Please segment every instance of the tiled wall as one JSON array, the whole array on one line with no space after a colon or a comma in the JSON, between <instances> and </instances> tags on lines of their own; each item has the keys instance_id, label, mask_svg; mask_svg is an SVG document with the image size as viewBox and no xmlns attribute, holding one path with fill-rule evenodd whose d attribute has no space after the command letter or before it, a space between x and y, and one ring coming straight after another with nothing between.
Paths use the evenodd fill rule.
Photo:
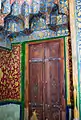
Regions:
<instances>
[{"instance_id":1,"label":"tiled wall","mask_svg":"<svg viewBox=\"0 0 81 120\"><path fill-rule=\"evenodd\" d=\"M11 51L7 50L0 49L0 101L9 100L13 100L20 101L21 99L21 53L20 55L21 51L21 45L17 45L13 46Z\"/></svg>"},{"instance_id":2,"label":"tiled wall","mask_svg":"<svg viewBox=\"0 0 81 120\"><path fill-rule=\"evenodd\" d=\"M14 104L9 104L1 106L0 107L0 120L20 120L20 105Z\"/></svg>"}]
</instances>

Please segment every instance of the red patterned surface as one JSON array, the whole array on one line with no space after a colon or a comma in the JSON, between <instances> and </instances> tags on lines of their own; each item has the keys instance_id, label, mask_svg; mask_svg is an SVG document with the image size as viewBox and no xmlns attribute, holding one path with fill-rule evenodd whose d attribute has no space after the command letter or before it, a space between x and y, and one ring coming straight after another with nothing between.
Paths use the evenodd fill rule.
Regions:
<instances>
[{"instance_id":1,"label":"red patterned surface","mask_svg":"<svg viewBox=\"0 0 81 120\"><path fill-rule=\"evenodd\" d=\"M20 100L21 97L20 92L20 83L21 85L20 72L21 71L20 68L21 70L20 64L21 60L20 59L21 46L19 45L15 45L14 47L13 45L12 51L9 51L0 49L0 100Z\"/></svg>"}]
</instances>

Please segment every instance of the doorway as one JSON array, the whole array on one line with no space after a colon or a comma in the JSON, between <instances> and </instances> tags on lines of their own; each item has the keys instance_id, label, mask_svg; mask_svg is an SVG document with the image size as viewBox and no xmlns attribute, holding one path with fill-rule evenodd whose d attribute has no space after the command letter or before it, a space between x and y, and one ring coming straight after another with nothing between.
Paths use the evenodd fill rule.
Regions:
<instances>
[{"instance_id":1,"label":"doorway","mask_svg":"<svg viewBox=\"0 0 81 120\"><path fill-rule=\"evenodd\" d=\"M29 116L28 120L32 120L33 117L36 117L37 119L38 120L66 120L66 116L65 93L65 88L64 71L64 40L62 39L56 39L58 40L48 41L49 42L33 43L28 45L28 58L29 56L28 63L29 82L28 87L28 108Z\"/></svg>"}]
</instances>

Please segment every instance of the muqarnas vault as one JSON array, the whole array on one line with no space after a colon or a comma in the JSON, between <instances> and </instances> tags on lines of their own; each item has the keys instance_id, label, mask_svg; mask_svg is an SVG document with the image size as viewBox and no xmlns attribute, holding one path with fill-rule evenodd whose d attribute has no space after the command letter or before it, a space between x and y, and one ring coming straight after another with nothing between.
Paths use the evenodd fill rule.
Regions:
<instances>
[{"instance_id":1,"label":"muqarnas vault","mask_svg":"<svg viewBox=\"0 0 81 120\"><path fill-rule=\"evenodd\" d=\"M47 40L51 41L52 39L56 39L61 40L62 36L65 41L66 59L64 59L66 64L66 73L68 77L66 90L67 94L66 100L67 102L67 106L71 104L73 99L72 92L70 87L74 84L70 80L72 76L71 71L72 70L68 67L72 68L73 67L69 65L71 60L71 56L68 51L69 47L71 49L70 47L71 43L69 35L70 35L69 24L69 14L68 1L66 0L38 0L27 1L25 0L3 0L1 1L0 20L0 45L2 49L0 49L0 74L1 72L0 81L0 85L1 83L0 90L0 97L1 105L0 109L7 112L5 112L6 116L8 117L4 117L4 119L23 120L24 118L24 107L25 109L26 113L25 114L26 120L28 117L28 109L26 105L24 106L25 97L23 91L26 89L24 83L25 85L25 69L26 65L25 64L25 60L28 56L26 54L27 49L26 47L26 43L28 43L36 41L36 42L41 41ZM9 109L13 112L7 111L5 110ZM67 69L69 69L69 73L68 74ZM16 114L15 109L17 109L17 113ZM14 113L12 118L12 112ZM29 118L32 118L31 114ZM34 89L37 89L37 87L35 84L36 88ZM36 117L39 118L40 115ZM58 111L56 108L56 112ZM38 113L40 113L39 110ZM64 98L65 100L65 95ZM1 118L2 120L2 115Z\"/></svg>"}]
</instances>

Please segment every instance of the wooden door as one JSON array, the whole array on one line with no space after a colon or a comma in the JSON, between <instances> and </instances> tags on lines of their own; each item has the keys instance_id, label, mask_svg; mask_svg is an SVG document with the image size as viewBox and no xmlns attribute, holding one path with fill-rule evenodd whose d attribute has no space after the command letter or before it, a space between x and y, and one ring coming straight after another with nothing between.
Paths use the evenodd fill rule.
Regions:
<instances>
[{"instance_id":1,"label":"wooden door","mask_svg":"<svg viewBox=\"0 0 81 120\"><path fill-rule=\"evenodd\" d=\"M47 43L45 45L45 54L44 71L44 94L43 92L44 96L44 114L45 112L44 116L44 120L65 120L65 101L64 96L65 98L64 94L65 96L64 90L65 86L64 85L64 56L63 52L64 52L63 48L64 44L63 46L63 41L55 41L57 42L53 42Z\"/></svg>"},{"instance_id":2,"label":"wooden door","mask_svg":"<svg viewBox=\"0 0 81 120\"><path fill-rule=\"evenodd\" d=\"M30 51L29 58L29 120L30 120L31 117L34 110L36 110L37 115L38 119L39 120L43 120L43 67L44 51L44 45L42 44L38 44L34 45L30 45L29 50Z\"/></svg>"},{"instance_id":3,"label":"wooden door","mask_svg":"<svg viewBox=\"0 0 81 120\"><path fill-rule=\"evenodd\" d=\"M33 44L29 45L29 120L31 120L33 116L33 111L39 120L65 120L65 98L64 87L65 89L64 82L64 49L63 40L56 40L58 41L46 42L37 44Z\"/></svg>"}]
</instances>

